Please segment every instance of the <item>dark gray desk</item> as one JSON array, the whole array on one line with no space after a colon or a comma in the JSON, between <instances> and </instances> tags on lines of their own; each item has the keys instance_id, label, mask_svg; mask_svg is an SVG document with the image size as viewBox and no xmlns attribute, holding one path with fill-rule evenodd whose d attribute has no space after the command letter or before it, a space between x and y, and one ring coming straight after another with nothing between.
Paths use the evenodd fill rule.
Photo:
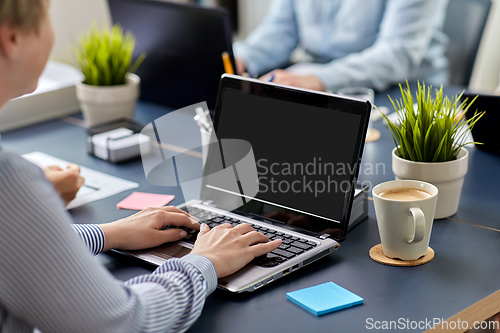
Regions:
<instances>
[{"instance_id":1,"label":"dark gray desk","mask_svg":"<svg viewBox=\"0 0 500 333\"><path fill-rule=\"evenodd\" d=\"M500 289L500 267L497 263L500 250L500 233L477 225L499 228L500 203L500 178L497 173L500 168L500 157L471 148L469 170L466 177L459 211L453 218L435 221L430 245L436 252L436 258L426 265L410 268L384 266L371 260L368 255L369 249L379 241L373 204L369 203L370 217L351 232L338 250L325 259L286 277L254 293L234 296L217 291L208 298L203 313L190 332L365 332L367 318L380 321L399 320L422 321L448 317ZM178 187L155 187L145 181L140 161L119 165L114 165L89 156L85 153L83 128L56 120L2 134L2 143L5 150L21 153L40 151L104 172L140 183L139 191L176 194L174 204L180 204L184 200ZM365 304L317 318L285 299L286 292L318 284L332 281L363 297ZM382 132L381 140L366 145L360 179L375 184L394 179L391 166L392 139L388 130L380 121L373 126ZM128 191L112 197L72 210L71 213L77 223L100 223L126 217L130 212L115 209L116 204L132 191ZM125 259L102 254L102 260L117 278L124 280L137 275L150 272L151 268ZM168 109L140 102L136 118L146 123L166 113ZM172 125L172 131L186 130L191 120L182 118ZM192 172L201 172L201 160L194 158L183 167L192 168ZM375 101L379 105L389 105L386 94L378 94ZM379 165L379 173L372 175L366 163L384 165L384 169ZM397 88L387 92L393 96L399 96ZM448 88L446 93L456 93L458 89ZM424 331L423 327L414 329L408 331Z\"/></svg>"}]
</instances>

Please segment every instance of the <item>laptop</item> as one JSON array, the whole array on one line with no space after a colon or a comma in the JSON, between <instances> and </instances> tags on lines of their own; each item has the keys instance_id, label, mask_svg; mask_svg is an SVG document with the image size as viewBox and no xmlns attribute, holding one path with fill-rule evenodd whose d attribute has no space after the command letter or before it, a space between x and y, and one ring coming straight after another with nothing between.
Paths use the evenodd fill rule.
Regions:
<instances>
[{"instance_id":1,"label":"laptop","mask_svg":"<svg viewBox=\"0 0 500 333\"><path fill-rule=\"evenodd\" d=\"M476 96L478 96L467 113L465 118L469 119L473 116L476 109L478 112L487 111L476 124L471 131L475 142L484 143L480 145L475 145L478 149L498 154L500 154L500 138L498 135L498 131L497 126L500 122L500 96L494 95L478 94L470 92L465 92L462 97L463 101L466 97L470 103Z\"/></svg>"},{"instance_id":2,"label":"laptop","mask_svg":"<svg viewBox=\"0 0 500 333\"><path fill-rule=\"evenodd\" d=\"M119 23L124 30L130 31L136 37L136 45L133 56L134 59L144 52L147 56L136 72L141 79L141 100L152 102L175 108L179 108L199 102L206 101L210 110L214 110L220 76L225 72L222 60L222 52L228 52L234 69L235 65L232 49L232 32L229 13L223 7L208 8L193 4L185 4L154 0L108 0L111 16L114 24Z\"/></svg>"},{"instance_id":3,"label":"laptop","mask_svg":"<svg viewBox=\"0 0 500 333\"><path fill-rule=\"evenodd\" d=\"M220 144L211 144L205 165L199 200L192 200L178 206L213 228L226 222L235 226L241 223L248 223L271 240L282 238L282 245L271 253L257 258L237 272L218 281L218 287L234 293L254 291L331 253L346 237L356 185L371 109L369 102L316 91L297 88L231 75L224 74L220 80L214 124L214 129ZM188 237L180 241L141 251L121 251L127 254L156 265L162 265L168 259L188 254L193 246L197 232L188 229ZM252 172L251 166L245 170L241 163L246 157L251 145L255 167L258 173L257 190L251 194L252 187L245 175ZM225 141L249 143L234 147L224 146ZM235 174L238 181L223 182ZM225 166L221 167L220 155L224 156ZM225 174L220 173L228 170L236 170ZM231 161L232 150L236 157Z\"/></svg>"}]
</instances>

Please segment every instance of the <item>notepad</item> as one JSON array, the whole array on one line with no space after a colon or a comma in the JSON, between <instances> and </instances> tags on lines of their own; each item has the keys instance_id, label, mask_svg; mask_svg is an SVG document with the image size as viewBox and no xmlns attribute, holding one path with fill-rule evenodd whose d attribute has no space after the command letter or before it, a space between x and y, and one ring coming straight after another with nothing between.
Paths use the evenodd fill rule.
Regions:
<instances>
[{"instance_id":1,"label":"notepad","mask_svg":"<svg viewBox=\"0 0 500 333\"><path fill-rule=\"evenodd\" d=\"M161 207L166 205L176 197L173 195L169 195L146 193L138 192L134 192L123 200L117 204L117 208L122 209L141 210L145 209L149 207Z\"/></svg>"},{"instance_id":2,"label":"notepad","mask_svg":"<svg viewBox=\"0 0 500 333\"><path fill-rule=\"evenodd\" d=\"M139 187L139 184L91 169L82 166L80 174L85 180L84 184L78 192L76 198L69 203L66 207L66 209L72 209L94 201L103 199L115 195L119 193ZM69 162L40 152L34 152L22 155L22 157L41 168L51 165L59 166L62 169L66 169Z\"/></svg>"},{"instance_id":3,"label":"notepad","mask_svg":"<svg viewBox=\"0 0 500 333\"><path fill-rule=\"evenodd\" d=\"M332 312L354 306L363 303L363 298L347 290L332 282L326 283L292 292L286 294L287 298L298 305L317 316L323 315Z\"/></svg>"}]
</instances>

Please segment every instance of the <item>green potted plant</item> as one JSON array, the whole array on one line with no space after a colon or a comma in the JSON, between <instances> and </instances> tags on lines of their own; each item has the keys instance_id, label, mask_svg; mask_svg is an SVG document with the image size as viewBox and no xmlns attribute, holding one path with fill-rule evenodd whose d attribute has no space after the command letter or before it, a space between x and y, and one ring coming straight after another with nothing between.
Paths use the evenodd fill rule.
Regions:
<instances>
[{"instance_id":1,"label":"green potted plant","mask_svg":"<svg viewBox=\"0 0 500 333\"><path fill-rule=\"evenodd\" d=\"M132 57L135 46L135 39L130 32L125 32L118 24L109 29L105 28L101 30L94 23L88 33L83 34L76 49L77 61L77 66L85 77L84 81L76 85L76 92L87 126L92 126L121 118L133 116L139 95L140 79L137 75L133 74L146 56L142 53L132 64Z\"/></svg>"},{"instance_id":2,"label":"green potted plant","mask_svg":"<svg viewBox=\"0 0 500 333\"><path fill-rule=\"evenodd\" d=\"M460 103L461 95L450 98L443 96L443 88L435 89L435 98L431 94L432 87L418 83L415 105L408 81L405 89L400 85L402 98L395 102L389 97L398 115L398 120L393 122L384 114L382 114L389 126L396 147L392 150L392 168L397 180L411 179L424 181L434 184L439 190L435 219L449 217L457 212L464 178L468 165L468 152L465 147L469 131L482 116L485 112L477 113L466 121L465 116L475 99L470 102L466 99Z\"/></svg>"}]
</instances>

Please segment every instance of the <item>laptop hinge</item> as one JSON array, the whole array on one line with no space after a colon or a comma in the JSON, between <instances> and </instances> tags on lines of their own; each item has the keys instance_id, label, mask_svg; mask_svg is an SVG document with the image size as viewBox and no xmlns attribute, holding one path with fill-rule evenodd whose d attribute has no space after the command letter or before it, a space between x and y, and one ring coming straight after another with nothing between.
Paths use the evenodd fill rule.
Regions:
<instances>
[{"instance_id":1,"label":"laptop hinge","mask_svg":"<svg viewBox=\"0 0 500 333\"><path fill-rule=\"evenodd\" d=\"M215 205L213 204L213 200L205 200L207 201L203 201L202 204L210 206L211 206Z\"/></svg>"},{"instance_id":2,"label":"laptop hinge","mask_svg":"<svg viewBox=\"0 0 500 333\"><path fill-rule=\"evenodd\" d=\"M324 233L326 234L324 234L320 236L318 237L323 240L329 238L330 236L331 235Z\"/></svg>"}]
</instances>

